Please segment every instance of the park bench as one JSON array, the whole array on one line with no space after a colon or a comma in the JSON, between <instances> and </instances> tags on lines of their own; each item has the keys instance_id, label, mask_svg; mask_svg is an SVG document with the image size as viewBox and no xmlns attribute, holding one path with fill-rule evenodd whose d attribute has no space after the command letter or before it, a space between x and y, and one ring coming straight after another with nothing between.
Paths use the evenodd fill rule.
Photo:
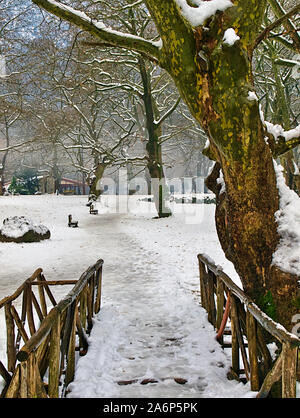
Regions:
<instances>
[{"instance_id":1,"label":"park bench","mask_svg":"<svg viewBox=\"0 0 300 418\"><path fill-rule=\"evenodd\" d=\"M74 227L72 228L78 227L78 221L72 221L72 215L70 215L72 214L68 215L68 226L70 227Z\"/></svg>"},{"instance_id":2,"label":"park bench","mask_svg":"<svg viewBox=\"0 0 300 418\"><path fill-rule=\"evenodd\" d=\"M94 206L92 203L90 206L90 214L98 215L96 214L98 214L98 210L94 208Z\"/></svg>"}]
</instances>

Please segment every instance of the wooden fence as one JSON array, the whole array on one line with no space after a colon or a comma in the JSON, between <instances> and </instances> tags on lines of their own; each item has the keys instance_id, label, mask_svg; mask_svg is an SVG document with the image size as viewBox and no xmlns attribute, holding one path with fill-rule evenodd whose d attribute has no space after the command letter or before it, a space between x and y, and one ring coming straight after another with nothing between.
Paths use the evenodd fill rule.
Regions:
<instances>
[{"instance_id":1,"label":"wooden fence","mask_svg":"<svg viewBox=\"0 0 300 418\"><path fill-rule=\"evenodd\" d=\"M87 269L78 280L47 281L40 268L14 292L14 294L1 300L0 305L5 311L7 366L0 361L0 374L6 383L0 397L13 398L26 398L45 397L56 398L64 395L68 384L73 380L75 369L75 352L79 351L79 355L84 355L88 347L87 335L92 327L92 319L94 314L99 312L101 303L102 268L104 260L98 260L95 264ZM58 304L50 290L50 286L60 286L62 285L74 285L71 291Z\"/></svg>"},{"instance_id":2,"label":"wooden fence","mask_svg":"<svg viewBox=\"0 0 300 418\"><path fill-rule=\"evenodd\" d=\"M224 348L230 347L232 355L232 365L230 375L236 379L250 381L251 390L258 392L257 397L267 397L274 383L281 379L281 397L286 398L296 398L297 362L300 340L297 336L289 332L279 324L275 322L259 309L257 305L219 268L205 256L199 253L198 258L199 264L200 282L201 304L206 309L209 321L217 331L217 339ZM266 335L271 335L281 351L275 362L274 362L266 340ZM243 363L243 368L239 367L241 359ZM230 322L230 328L225 326ZM230 340L226 342L226 338Z\"/></svg>"}]
</instances>

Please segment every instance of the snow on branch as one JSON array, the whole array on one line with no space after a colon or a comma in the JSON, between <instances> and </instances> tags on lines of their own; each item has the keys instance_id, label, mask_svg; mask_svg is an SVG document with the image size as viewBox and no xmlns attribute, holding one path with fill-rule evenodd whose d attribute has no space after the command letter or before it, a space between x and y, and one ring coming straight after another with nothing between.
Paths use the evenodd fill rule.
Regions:
<instances>
[{"instance_id":1,"label":"snow on branch","mask_svg":"<svg viewBox=\"0 0 300 418\"><path fill-rule=\"evenodd\" d=\"M155 121L155 123L158 127L159 126L175 111L181 99L181 97L179 96L176 101L171 108L167 110L165 114L159 119L161 120Z\"/></svg>"},{"instance_id":2,"label":"snow on branch","mask_svg":"<svg viewBox=\"0 0 300 418\"><path fill-rule=\"evenodd\" d=\"M160 49L158 44L135 35L114 30L103 23L91 18L85 13L75 9L55 0L32 0L32 2L58 17L72 23L102 40L104 44L136 51L146 55L150 60L158 60L160 56Z\"/></svg>"},{"instance_id":3,"label":"snow on branch","mask_svg":"<svg viewBox=\"0 0 300 418\"><path fill-rule=\"evenodd\" d=\"M24 147L25 146L34 142L35 142L35 139L33 139L20 143L13 145L8 146L3 148L0 148L0 153L5 152L12 150L13 150Z\"/></svg>"},{"instance_id":4,"label":"snow on branch","mask_svg":"<svg viewBox=\"0 0 300 418\"><path fill-rule=\"evenodd\" d=\"M285 13L280 17L268 26L259 34L254 43L253 48L253 49L257 47L259 43L265 39L271 32L274 29L279 26L291 17L298 13L300 10L300 4L298 4L289 11L290 12Z\"/></svg>"},{"instance_id":5,"label":"snow on branch","mask_svg":"<svg viewBox=\"0 0 300 418\"><path fill-rule=\"evenodd\" d=\"M300 201L298 195L287 186L282 172L283 168L274 161L274 165L277 181L277 185L279 192L279 210L274 214L278 225L278 231L280 236L280 240L273 257L272 263L284 271L298 275L300 270Z\"/></svg>"},{"instance_id":6,"label":"snow on branch","mask_svg":"<svg viewBox=\"0 0 300 418\"><path fill-rule=\"evenodd\" d=\"M182 15L187 19L191 26L196 27L202 25L206 20L212 16L218 11L223 11L234 5L230 0L212 0L208 1L196 0L190 0L189 2L186 0L175 0L181 10Z\"/></svg>"},{"instance_id":7,"label":"snow on branch","mask_svg":"<svg viewBox=\"0 0 300 418\"><path fill-rule=\"evenodd\" d=\"M224 43L230 46L231 46L237 41L241 38L238 36L233 28L229 28L225 31L223 39Z\"/></svg>"},{"instance_id":8,"label":"snow on branch","mask_svg":"<svg viewBox=\"0 0 300 418\"><path fill-rule=\"evenodd\" d=\"M299 53L300 51L300 36L295 25L291 19L286 19L286 17L282 23L285 28L288 32L289 33L289 37L292 38L293 49L296 49ZM277 0L267 0L273 12L278 19L279 19L286 16L287 14L282 4Z\"/></svg>"},{"instance_id":9,"label":"snow on branch","mask_svg":"<svg viewBox=\"0 0 300 418\"><path fill-rule=\"evenodd\" d=\"M268 142L272 150L273 156L277 157L287 152L295 147L300 144L300 124L295 128L285 131L281 125L277 124L275 125L265 120L263 112L260 105L260 117L263 124L266 129L267 133L272 136L272 143Z\"/></svg>"}]
</instances>

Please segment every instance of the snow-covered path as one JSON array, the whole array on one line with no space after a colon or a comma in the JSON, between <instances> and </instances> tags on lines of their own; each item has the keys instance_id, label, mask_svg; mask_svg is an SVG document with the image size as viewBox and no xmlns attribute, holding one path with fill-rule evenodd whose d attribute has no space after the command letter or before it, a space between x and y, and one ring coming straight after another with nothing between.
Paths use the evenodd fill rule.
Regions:
<instances>
[{"instance_id":1,"label":"snow-covered path","mask_svg":"<svg viewBox=\"0 0 300 418\"><path fill-rule=\"evenodd\" d=\"M0 208L1 217L18 214L30 215L36 221L46 224L52 231L51 240L40 243L27 245L11 244L2 245L0 249L5 268L0 275L0 298L12 292L37 267L43 267L47 279L79 277L82 272L99 258L104 258L102 310L94 321L94 326L89 339L90 345L87 355L78 359L75 380L70 386L69 398L95 397L142 398L156 397L169 398L192 397L234 397L253 396L247 385L227 380L226 375L230 363L228 354L224 352L215 340L215 332L207 321L206 312L200 307L198 294L199 282L196 256L198 251L208 253L232 275L232 267L225 259L219 246L214 227L213 205L205 205L202 222L188 225L185 212L168 219L155 220L152 213L110 213L106 205L99 207L99 216L89 216L84 198L55 196L19 197L4 199ZM79 229L66 228L66 217L69 212L79 221ZM119 381L137 380L133 384L119 385ZM155 379L157 383L140 384L145 379ZM177 384L174 378L186 379L186 384Z\"/></svg>"},{"instance_id":2,"label":"snow-covered path","mask_svg":"<svg viewBox=\"0 0 300 418\"><path fill-rule=\"evenodd\" d=\"M69 397L101 397L138 398L159 397L171 398L188 397L230 397L253 396L248 387L226 379L226 373L230 363L228 357L215 340L215 332L207 320L206 313L199 305L199 295L194 297L192 291L198 288L196 256L193 265L183 265L187 261L186 256L178 257L178 253L170 256L170 246L176 242L163 242L167 236L160 229L172 228L172 220L148 220L151 224L149 232L145 227L145 220L132 216L106 215L106 220L110 220L114 223L115 237L111 231L110 222L102 223L102 234L106 235L106 227L110 237L107 248L114 256L109 263L105 262L103 281L103 307L100 314L94 322L88 354L80 359L77 366L75 381L71 384ZM184 248L178 245L181 254ZM142 384L151 380L157 382ZM186 381L185 384L176 383ZM193 277L184 277L192 274Z\"/></svg>"}]
</instances>

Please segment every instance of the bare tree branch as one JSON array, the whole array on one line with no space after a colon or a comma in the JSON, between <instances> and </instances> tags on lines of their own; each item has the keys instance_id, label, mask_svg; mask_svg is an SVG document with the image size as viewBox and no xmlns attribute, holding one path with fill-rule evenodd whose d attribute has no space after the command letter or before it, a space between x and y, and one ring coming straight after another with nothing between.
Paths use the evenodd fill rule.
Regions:
<instances>
[{"instance_id":1,"label":"bare tree branch","mask_svg":"<svg viewBox=\"0 0 300 418\"><path fill-rule=\"evenodd\" d=\"M160 50L156 43L134 35L127 33L126 34L112 29L106 26L101 22L95 21L84 13L54 0L33 0L34 3L60 18L72 23L96 37L102 40L107 45L133 50L144 54L151 59L159 60L160 54Z\"/></svg>"},{"instance_id":2,"label":"bare tree branch","mask_svg":"<svg viewBox=\"0 0 300 418\"><path fill-rule=\"evenodd\" d=\"M283 23L288 19L298 13L300 9L300 4L298 4L288 12L276 20L268 26L260 33L256 39L252 48L255 49L259 44L262 41L270 34L273 29L279 26Z\"/></svg>"}]
</instances>

